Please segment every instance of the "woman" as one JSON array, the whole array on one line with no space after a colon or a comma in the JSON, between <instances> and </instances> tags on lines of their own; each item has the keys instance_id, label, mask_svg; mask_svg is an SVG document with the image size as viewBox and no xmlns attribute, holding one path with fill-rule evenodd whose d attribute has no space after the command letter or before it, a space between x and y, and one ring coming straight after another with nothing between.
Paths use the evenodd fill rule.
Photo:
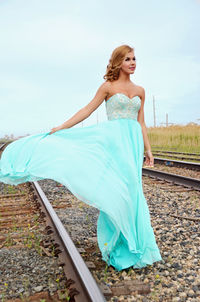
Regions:
<instances>
[{"instance_id":1,"label":"woman","mask_svg":"<svg viewBox=\"0 0 200 302\"><path fill-rule=\"evenodd\" d=\"M23 182L50 178L64 185L79 199L100 210L97 225L98 244L102 254L102 259L119 271L128 267L139 268L144 267L162 259L156 242L151 224L148 206L143 193L142 182L142 171L144 146L146 150L146 164L152 167L154 162L144 120L144 110L145 92L143 88L134 84L130 79L130 75L134 73L136 66L136 59L134 53L134 49L127 45L122 45L113 51L104 77L106 81L99 87L93 100L80 110L68 120L59 126L51 129L50 133L43 133L22 138L8 145L2 155L0 163L0 181L16 185ZM99 124L81 128L72 128L73 126L87 118L104 100L104 98L108 120Z\"/></svg>"}]
</instances>

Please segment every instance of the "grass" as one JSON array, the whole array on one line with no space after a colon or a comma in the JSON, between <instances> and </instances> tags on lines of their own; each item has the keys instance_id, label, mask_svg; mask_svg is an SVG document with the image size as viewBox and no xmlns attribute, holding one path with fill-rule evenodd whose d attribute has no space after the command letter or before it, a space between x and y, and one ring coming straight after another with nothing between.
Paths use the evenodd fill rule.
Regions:
<instances>
[{"instance_id":1,"label":"grass","mask_svg":"<svg viewBox=\"0 0 200 302\"><path fill-rule=\"evenodd\" d=\"M15 194L19 193L19 189L17 188L15 187L17 186L10 185L6 185L4 188L4 194Z\"/></svg>"},{"instance_id":2,"label":"grass","mask_svg":"<svg viewBox=\"0 0 200 302\"><path fill-rule=\"evenodd\" d=\"M147 128L147 131L149 139L152 149L155 148L162 148L162 150L168 150L180 152L188 152L199 153L200 151L200 125L171 125L173 126L163 127L151 127Z\"/></svg>"}]
</instances>

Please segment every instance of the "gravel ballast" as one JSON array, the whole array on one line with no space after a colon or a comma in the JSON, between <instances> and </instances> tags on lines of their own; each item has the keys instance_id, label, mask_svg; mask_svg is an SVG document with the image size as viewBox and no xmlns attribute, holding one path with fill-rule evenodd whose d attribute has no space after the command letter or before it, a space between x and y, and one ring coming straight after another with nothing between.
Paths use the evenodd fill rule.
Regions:
<instances>
[{"instance_id":1,"label":"gravel ballast","mask_svg":"<svg viewBox=\"0 0 200 302\"><path fill-rule=\"evenodd\" d=\"M97 243L96 224L99 211L95 208L89 206L84 203L71 194L69 190L65 187L52 180L41 180L39 183L50 201L55 206L55 210L71 236L76 246L85 250L82 255L85 261L89 261L95 263L95 268L91 268L91 272L98 283L110 287L116 285L125 280L139 280L150 285L150 293L143 295L139 294L114 296L108 301L140 301L144 302L151 301L182 301L189 301L196 302L200 301L200 211L199 192L153 180L147 177L143 177L143 189L149 208L151 219L151 223L155 233L156 241L160 250L163 260L141 269L129 269L118 272L111 267L106 268L106 264L101 258L101 254ZM59 205L64 207L59 209ZM176 218L170 215L176 215Z\"/></svg>"}]
</instances>

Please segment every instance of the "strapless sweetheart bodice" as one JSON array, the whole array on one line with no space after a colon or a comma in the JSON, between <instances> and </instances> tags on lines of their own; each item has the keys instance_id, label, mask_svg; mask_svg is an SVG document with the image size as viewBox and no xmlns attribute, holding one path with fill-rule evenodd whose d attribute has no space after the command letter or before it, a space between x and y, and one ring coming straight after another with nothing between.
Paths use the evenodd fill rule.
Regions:
<instances>
[{"instance_id":1,"label":"strapless sweetheart bodice","mask_svg":"<svg viewBox=\"0 0 200 302\"><path fill-rule=\"evenodd\" d=\"M129 97L122 93L117 93L112 96L106 101L106 111L108 120L120 119L120 118L137 120L138 112L140 108L141 104L141 100L139 96L136 96L130 99Z\"/></svg>"}]
</instances>

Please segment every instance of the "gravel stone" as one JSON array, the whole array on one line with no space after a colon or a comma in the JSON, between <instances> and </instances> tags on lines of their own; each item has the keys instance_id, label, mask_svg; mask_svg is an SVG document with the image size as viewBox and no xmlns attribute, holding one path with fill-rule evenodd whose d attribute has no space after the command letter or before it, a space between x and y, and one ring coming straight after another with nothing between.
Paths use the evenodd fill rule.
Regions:
<instances>
[{"instance_id":1,"label":"gravel stone","mask_svg":"<svg viewBox=\"0 0 200 302\"><path fill-rule=\"evenodd\" d=\"M200 205L199 201L200 193L196 191L189 190L180 186L175 186L165 182L152 179L143 176L143 189L149 208L152 226L154 230L156 240L159 247L163 260L147 267L140 269L129 269L117 272L111 267L106 268L105 262L101 259L101 255L97 243L94 239L97 235L96 230L96 226L99 212L98 209L91 207L79 200L64 186L58 186L58 183L50 179L38 181L50 201L54 205L65 204L69 206L65 208L54 208L70 235L73 235L73 241L78 248L84 248L86 253L80 253L85 261L93 261L96 266L91 272L98 283L106 282L111 285L117 285L120 281L127 280L139 280L150 284L151 289L151 293L147 295L143 295L112 297L109 301L156 301L163 302L180 301L182 302L191 299L198 301L200 289L199 274L200 276L200 265L199 261L200 251L200 222L173 217L174 214L179 216L196 217L200 214ZM155 278L157 274L160 278Z\"/></svg>"}]
</instances>

